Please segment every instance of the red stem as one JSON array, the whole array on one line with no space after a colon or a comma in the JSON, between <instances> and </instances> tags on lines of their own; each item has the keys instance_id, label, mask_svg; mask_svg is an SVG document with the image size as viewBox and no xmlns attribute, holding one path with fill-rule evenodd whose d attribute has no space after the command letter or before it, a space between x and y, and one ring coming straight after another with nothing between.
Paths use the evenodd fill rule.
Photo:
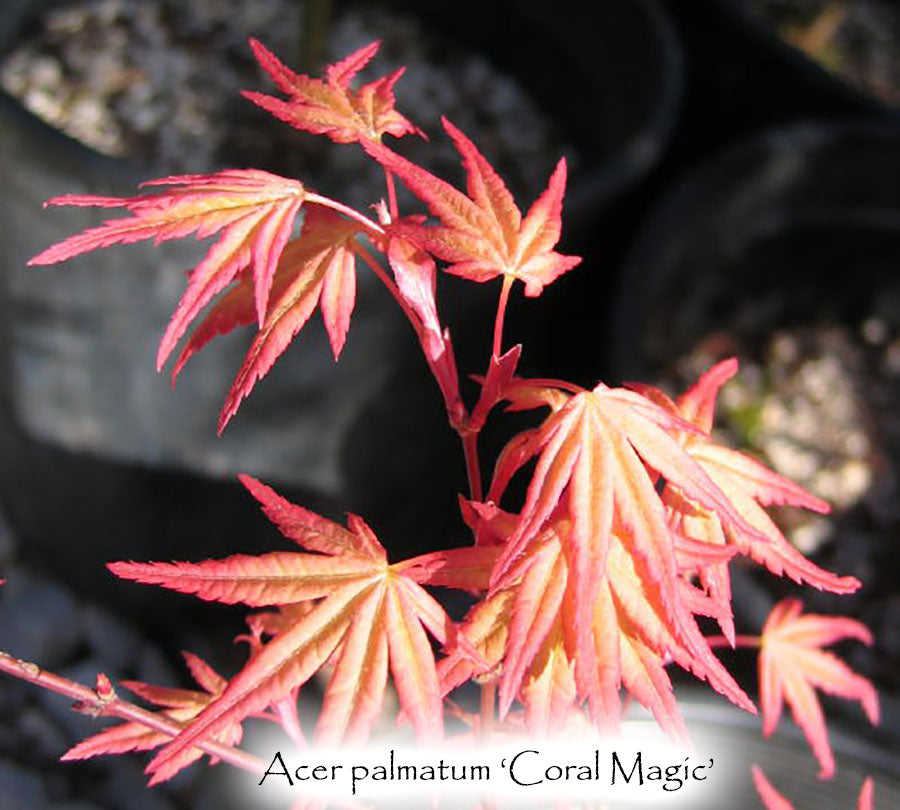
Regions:
<instances>
[{"instance_id":1,"label":"red stem","mask_svg":"<svg viewBox=\"0 0 900 810\"><path fill-rule=\"evenodd\" d=\"M392 222L396 221L399 217L398 206L396 192L396 186L393 173L385 167L384 169L387 189L389 210Z\"/></svg>"},{"instance_id":2,"label":"red stem","mask_svg":"<svg viewBox=\"0 0 900 810\"><path fill-rule=\"evenodd\" d=\"M734 648L757 648L761 646L761 636L737 635L735 638ZM705 639L710 648L723 647L732 648L731 641L722 635L708 637Z\"/></svg>"},{"instance_id":3,"label":"red stem","mask_svg":"<svg viewBox=\"0 0 900 810\"><path fill-rule=\"evenodd\" d=\"M502 342L505 314L512 285L514 281L514 277L510 275L504 275L502 284L495 321L492 355L496 360L501 356Z\"/></svg>"},{"instance_id":4,"label":"red stem","mask_svg":"<svg viewBox=\"0 0 900 810\"><path fill-rule=\"evenodd\" d=\"M472 500L480 502L483 498L479 456L477 446L478 432L472 432L460 431L460 437L462 441L465 459L470 496Z\"/></svg>"},{"instance_id":5,"label":"red stem","mask_svg":"<svg viewBox=\"0 0 900 810\"><path fill-rule=\"evenodd\" d=\"M422 334L422 326L420 318L403 297L394 281L374 257L363 246L356 242L354 248L357 255L368 265L387 288L408 319L421 340ZM459 432L468 418L461 401L456 399L446 391L439 378L434 374L436 380L444 398L446 408L450 424ZM459 412L455 409L455 404L459 404Z\"/></svg>"},{"instance_id":6,"label":"red stem","mask_svg":"<svg viewBox=\"0 0 900 810\"><path fill-rule=\"evenodd\" d=\"M135 722L174 738L186 727L160 713L148 711L118 697L113 693L113 697L101 697L95 690L81 684L40 668L36 664L18 659L0 650L0 670L12 676L65 696L75 701L74 710L95 716L114 716L127 721ZM243 770L256 774L264 772L266 764L255 756L239 749L212 741L207 741L197 745L205 752Z\"/></svg>"},{"instance_id":7,"label":"red stem","mask_svg":"<svg viewBox=\"0 0 900 810\"><path fill-rule=\"evenodd\" d=\"M360 224L367 230L377 236L384 236L384 229L377 223L360 213L354 209L339 202L312 192L307 192L304 197L304 201L330 208L344 215Z\"/></svg>"}]
</instances>

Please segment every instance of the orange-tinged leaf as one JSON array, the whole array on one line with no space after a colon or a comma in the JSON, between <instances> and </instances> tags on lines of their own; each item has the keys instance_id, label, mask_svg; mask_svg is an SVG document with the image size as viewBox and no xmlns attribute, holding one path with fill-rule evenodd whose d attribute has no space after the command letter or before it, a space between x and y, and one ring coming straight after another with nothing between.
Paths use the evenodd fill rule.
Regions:
<instances>
[{"instance_id":1,"label":"orange-tinged leaf","mask_svg":"<svg viewBox=\"0 0 900 810\"><path fill-rule=\"evenodd\" d=\"M312 611L287 630L264 645L261 649L229 683L217 700L209 704L186 729L164 747L148 766L147 772L152 774L150 785L166 781L191 762L189 755L194 746L212 737L227 725L264 710L269 705L283 698L302 685L324 665L345 635L353 620L353 613L376 583L365 580L333 591Z\"/></svg>"},{"instance_id":2,"label":"orange-tinged leaf","mask_svg":"<svg viewBox=\"0 0 900 810\"><path fill-rule=\"evenodd\" d=\"M257 322L253 281L248 275L244 274L237 279L211 306L202 320L192 331L173 366L172 375L173 383L190 358L215 337L226 334L237 328ZM310 208L305 219L301 237L288 241L280 257L270 290L270 299L278 299L300 269L306 258L308 247L303 237L308 236L313 224L321 219L321 214L311 214L316 208Z\"/></svg>"},{"instance_id":3,"label":"orange-tinged leaf","mask_svg":"<svg viewBox=\"0 0 900 810\"><path fill-rule=\"evenodd\" d=\"M195 595L202 599L230 604L240 603L255 607L269 606L320 598L341 587L368 580L372 572L372 561L354 556L332 557L291 552L273 552L257 556L237 554L221 560L209 560L197 563L152 563L116 562L107 565L116 576L146 584L159 585L184 593Z\"/></svg>"},{"instance_id":4,"label":"orange-tinged leaf","mask_svg":"<svg viewBox=\"0 0 900 810\"><path fill-rule=\"evenodd\" d=\"M192 273L186 290L160 343L156 364L161 367L191 322L206 304L248 267L252 267L255 313L260 324L264 320L270 288L280 254L291 235L295 219L306 198L306 191L301 183L258 170L228 170L212 174L172 176L144 183L151 186L172 186L168 190L121 199L86 195L71 195L53 198L47 204L125 208L134 216L106 222L54 245L30 260L31 265L53 264L95 249L153 238L157 243L195 233L199 239L220 233L220 237Z\"/></svg>"},{"instance_id":5,"label":"orange-tinged leaf","mask_svg":"<svg viewBox=\"0 0 900 810\"><path fill-rule=\"evenodd\" d=\"M350 743L364 742L372 725L379 715L388 675L388 641L384 606L385 588L375 588L356 610L353 623L343 643L331 677L316 727L316 741L323 745L333 745L342 741Z\"/></svg>"},{"instance_id":6,"label":"orange-tinged leaf","mask_svg":"<svg viewBox=\"0 0 900 810\"><path fill-rule=\"evenodd\" d=\"M698 443L690 443L688 450L740 510L749 524L757 530L757 536L731 531L726 531L729 542L733 543L742 554L749 556L777 575L786 575L797 582L810 584L820 589L838 593L852 593L860 586L859 580L851 576L838 576L820 568L805 557L790 544L756 499L749 492L744 480L717 462L716 457L735 453L719 446L702 446Z\"/></svg>"},{"instance_id":7,"label":"orange-tinged leaf","mask_svg":"<svg viewBox=\"0 0 900 810\"><path fill-rule=\"evenodd\" d=\"M283 535L310 551L331 555L345 556L350 555L375 560L386 561L386 553L369 528L360 518L351 515L348 519L349 530L298 505L292 504L269 487L248 475L240 475L239 479L261 506L268 519L275 524Z\"/></svg>"},{"instance_id":8,"label":"orange-tinged leaf","mask_svg":"<svg viewBox=\"0 0 900 810\"><path fill-rule=\"evenodd\" d=\"M468 138L447 119L443 119L444 127L462 158L467 177L467 187L468 195L490 220L492 231L502 236L507 251L515 249L521 224L521 214L515 203L511 194L499 176Z\"/></svg>"},{"instance_id":9,"label":"orange-tinged leaf","mask_svg":"<svg viewBox=\"0 0 900 810\"><path fill-rule=\"evenodd\" d=\"M828 504L788 479L778 475L751 457L728 448L698 439L695 433L692 438L696 441L698 455L703 458L703 451L711 454L719 465L741 479L742 485L749 495L764 505L785 504L807 508L822 513L830 511ZM736 358L729 358L718 363L703 374L697 382L675 402L671 404L672 410L699 428L702 433L708 435L711 430L717 395L720 387L737 373L738 365Z\"/></svg>"},{"instance_id":10,"label":"orange-tinged leaf","mask_svg":"<svg viewBox=\"0 0 900 810\"><path fill-rule=\"evenodd\" d=\"M878 694L868 680L854 673L832 653L822 650L822 646L846 638L855 638L867 644L872 644L871 634L860 622L844 617L831 617L813 614L801 615L802 603L796 599L786 599L774 607L763 629L759 657L759 673L764 735L769 736L775 730L785 701L790 706L796 723L802 728L820 765L820 778L830 778L834 772L834 759L828 739L824 717L814 689L820 689L831 695L860 701L870 721L877 725L879 718Z\"/></svg>"},{"instance_id":11,"label":"orange-tinged leaf","mask_svg":"<svg viewBox=\"0 0 900 810\"><path fill-rule=\"evenodd\" d=\"M195 681L206 691L212 694L217 694L221 692L227 684L227 680L217 673L202 659L198 656L188 651L183 651L182 655L191 674Z\"/></svg>"},{"instance_id":12,"label":"orange-tinged leaf","mask_svg":"<svg viewBox=\"0 0 900 810\"><path fill-rule=\"evenodd\" d=\"M485 546L465 547L426 553L394 565L395 569L415 583L475 591L488 589L491 571L500 552L499 546Z\"/></svg>"},{"instance_id":13,"label":"orange-tinged leaf","mask_svg":"<svg viewBox=\"0 0 900 810\"><path fill-rule=\"evenodd\" d=\"M241 93L246 98L297 129L327 136L336 143L350 143L369 140L379 141L385 133L399 138L408 134L425 135L395 109L394 87L404 72L403 68L353 90L349 84L377 53L380 43L375 41L351 54L340 62L327 67L324 81L293 72L257 40L251 39L250 44L256 58L288 100L249 91Z\"/></svg>"},{"instance_id":14,"label":"orange-tinged leaf","mask_svg":"<svg viewBox=\"0 0 900 810\"><path fill-rule=\"evenodd\" d=\"M665 670L665 661L637 636L622 631L620 648L622 679L625 686L638 702L650 709L663 731L673 738L683 741L689 740L689 734L675 700L671 682Z\"/></svg>"},{"instance_id":15,"label":"orange-tinged leaf","mask_svg":"<svg viewBox=\"0 0 900 810\"><path fill-rule=\"evenodd\" d=\"M369 154L401 179L414 194L423 200L440 224L432 226L410 222L398 222L389 226L389 233L409 239L449 265L446 271L475 281L484 282L502 275L520 279L525 285L526 296L538 296L547 284L579 263L580 257L562 255L553 250L561 235L561 211L566 179L566 162L561 159L550 179L548 187L533 205L524 219L502 181L470 140L448 120L443 119L444 126L462 157L467 174L468 196L447 183L378 143L369 142L362 144Z\"/></svg>"},{"instance_id":16,"label":"orange-tinged leaf","mask_svg":"<svg viewBox=\"0 0 900 810\"><path fill-rule=\"evenodd\" d=\"M143 725L135 722L128 722L114 725L80 742L61 755L60 761L70 761L90 759L97 756L149 751L161 746L172 739L169 735L150 729ZM164 712L173 720L186 721L195 713L181 709ZM192 751L192 761L203 755L199 748Z\"/></svg>"},{"instance_id":17,"label":"orange-tinged leaf","mask_svg":"<svg viewBox=\"0 0 900 810\"><path fill-rule=\"evenodd\" d=\"M682 536L722 547L729 546L750 557L777 575L786 575L798 582L811 584L818 588L840 593L852 592L860 586L855 577L841 577L823 570L807 559L788 542L762 507L771 504L787 504L826 513L829 506L793 482L773 472L751 457L715 442L709 437L717 393L722 385L737 372L737 361L730 359L717 364L703 375L696 384L674 402L663 393L649 386L634 386L664 410L693 424L695 430L682 430L675 433L678 440L733 505L753 531L748 532L736 524L726 525L718 514L688 499L668 485L662 497L669 508L669 526ZM731 590L727 560L698 567L699 579L710 595L724 607L731 604ZM717 618L727 639L734 639L734 626L729 610Z\"/></svg>"},{"instance_id":18,"label":"orange-tinged leaf","mask_svg":"<svg viewBox=\"0 0 900 810\"><path fill-rule=\"evenodd\" d=\"M830 512L830 507L826 502L808 492L795 483L774 472L752 457L733 449L711 443L699 442L693 456L715 464L727 474L740 479L742 488L752 497L762 505L790 505L805 508L823 514Z\"/></svg>"},{"instance_id":19,"label":"orange-tinged leaf","mask_svg":"<svg viewBox=\"0 0 900 810\"><path fill-rule=\"evenodd\" d=\"M507 411L529 410L548 406L552 411L556 411L563 407L571 396L569 392L548 384L555 381L537 381L515 378L506 385L502 392L503 398L509 401ZM577 388L576 393L584 389Z\"/></svg>"},{"instance_id":20,"label":"orange-tinged leaf","mask_svg":"<svg viewBox=\"0 0 900 810\"><path fill-rule=\"evenodd\" d=\"M411 720L418 737L425 740L435 740L443 734L442 703L432 650L419 620L419 614L402 586L388 587L385 599L387 633L392 674L401 704L406 714Z\"/></svg>"},{"instance_id":21,"label":"orange-tinged leaf","mask_svg":"<svg viewBox=\"0 0 900 810\"><path fill-rule=\"evenodd\" d=\"M278 606L274 611L263 611L250 614L246 618L246 622L251 633L250 637L239 637L235 640L246 640L254 651L262 645L264 637L273 637L283 632L314 609L316 602L302 602Z\"/></svg>"},{"instance_id":22,"label":"orange-tinged leaf","mask_svg":"<svg viewBox=\"0 0 900 810\"><path fill-rule=\"evenodd\" d=\"M593 607L590 646L584 647L585 641L577 636L575 631L576 625L571 617L579 611L573 590L567 593L564 618L564 639L569 657L574 659L576 686L580 693L587 695L589 710L595 724L604 730L616 730L621 720L621 702L619 691L622 684L621 635L620 616L605 572L599 585Z\"/></svg>"},{"instance_id":23,"label":"orange-tinged leaf","mask_svg":"<svg viewBox=\"0 0 900 810\"><path fill-rule=\"evenodd\" d=\"M358 229L350 222L323 208L318 208L307 214L302 238L296 251L291 254L292 263L283 270L289 278L281 285L229 391L219 418L218 428L220 433L259 380L266 375L278 358L308 321L317 305L321 304L323 317L335 357L339 355L344 343L355 298L355 243L353 237Z\"/></svg>"},{"instance_id":24,"label":"orange-tinged leaf","mask_svg":"<svg viewBox=\"0 0 900 810\"><path fill-rule=\"evenodd\" d=\"M524 677L542 646L544 641L557 619L562 603L566 585L565 566L558 543L550 542L531 555L529 564L523 575L513 604L503 672L499 692L499 710L501 718L506 715L513 700L518 693Z\"/></svg>"},{"instance_id":25,"label":"orange-tinged leaf","mask_svg":"<svg viewBox=\"0 0 900 810\"><path fill-rule=\"evenodd\" d=\"M524 702L526 721L533 733L545 733L565 722L570 706L586 698L597 725L614 730L621 714L620 685L651 710L664 730L684 742L687 730L675 702L665 666L671 658L747 709L753 706L712 654L685 606L680 606L681 620L673 620L661 607L657 596L644 588L629 557L617 538L613 537L608 568L597 588L588 647L574 632L575 592L561 548L565 541L566 521L559 522L540 536L515 566L509 583L474 606L460 630L483 657L485 666L452 653L438 665L443 691L449 691L467 679L496 670L500 673L501 714L514 697ZM550 692L551 666L552 677L563 691L557 695ZM691 631L683 629L690 620Z\"/></svg>"},{"instance_id":26,"label":"orange-tinged leaf","mask_svg":"<svg viewBox=\"0 0 900 810\"><path fill-rule=\"evenodd\" d=\"M684 669L709 682L711 686L737 705L752 713L756 711L753 704L714 655L692 615L692 603L685 598L683 589L679 586L672 588L671 602L664 602L658 589L647 583L640 574L640 564L617 534L612 543L607 563L606 583L610 590L618 622L623 631L638 638L662 659L670 658ZM679 717L669 713L670 707L664 702L644 704L659 718L666 717L663 727L677 728L683 724ZM645 696L651 695L658 687L646 683ZM635 693L639 701L643 703L642 695Z\"/></svg>"},{"instance_id":27,"label":"orange-tinged leaf","mask_svg":"<svg viewBox=\"0 0 900 810\"><path fill-rule=\"evenodd\" d=\"M403 714L411 720L418 737L432 739L441 735L443 724L441 689L434 656L426 631L463 661L481 663L479 655L468 639L458 637L456 627L439 604L416 581L432 578L447 585L460 578L465 588L486 582L495 548L436 553L389 566L383 547L363 519L350 515L347 529L290 503L254 479L244 476L242 480L285 536L311 552L274 552L258 556L240 555L197 563L114 563L109 567L120 576L185 592L216 601L279 606L279 610L251 620L251 659L176 739L170 741L150 764L151 784L166 780L194 759L195 747L247 717L295 696L298 689L326 664L333 664L317 726L316 736L327 743L364 740L381 711L389 671L395 685ZM180 689L146 695L178 706L188 698ZM440 574L457 557L471 573ZM195 662L188 661L204 681L213 677Z\"/></svg>"},{"instance_id":28,"label":"orange-tinged leaf","mask_svg":"<svg viewBox=\"0 0 900 810\"><path fill-rule=\"evenodd\" d=\"M600 385L592 391L575 395L560 409L550 415L538 431L529 433L525 445L515 444L515 453L501 456L488 498L498 501L508 480L532 455L539 455L518 526L498 564L495 580L499 582L509 565L533 537L560 502L565 488L572 485L566 509L579 530L574 539L589 538L596 556L593 561L602 568L605 541L613 524L625 520L626 533L635 538L637 552L647 560L656 559L660 567L644 568L660 587L671 587L677 568L672 538L666 525L664 505L656 491L656 484L647 468L662 475L683 495L717 513L725 524L751 535L758 535L698 464L662 426L677 429L685 423L637 394ZM612 487L612 521L608 514L608 487ZM582 456L590 461L577 463Z\"/></svg>"},{"instance_id":29,"label":"orange-tinged leaf","mask_svg":"<svg viewBox=\"0 0 900 810\"><path fill-rule=\"evenodd\" d=\"M747 711L756 709L715 656L696 624L696 615L730 618L730 607L684 581L681 572L727 561L733 552L680 534L669 527L668 506L660 497L659 477L675 492L715 513L725 526L748 535L757 535L726 495L686 451L675 436L697 429L653 402L633 392L600 387L572 395L537 428L513 439L501 455L488 498L496 503L514 473L532 457L538 458L521 513L506 533L503 549L492 576L493 590L518 589L527 595L534 589L525 571L538 555L549 526L555 527L565 564L533 594L513 603L511 625L541 630L533 640L520 630L514 643L508 640L500 709L508 708L549 626L547 617L559 612L559 593L564 592L564 640L568 659L573 662L577 695L586 700L595 724L616 727L620 703L617 694L620 684L651 709L669 733L686 735L663 668L670 657Z\"/></svg>"},{"instance_id":30,"label":"orange-tinged leaf","mask_svg":"<svg viewBox=\"0 0 900 810\"><path fill-rule=\"evenodd\" d=\"M344 346L355 302L356 287L355 264L355 256L349 245L336 251L334 259L324 279L320 301L323 319L335 359L337 360Z\"/></svg>"},{"instance_id":31,"label":"orange-tinged leaf","mask_svg":"<svg viewBox=\"0 0 900 810\"><path fill-rule=\"evenodd\" d=\"M562 641L561 621L557 618L554 628L545 638L541 649L535 657L533 665L521 688L521 694L525 709L525 721L530 734L542 736L552 736L563 730L576 701L576 689L572 664L566 655Z\"/></svg>"},{"instance_id":32,"label":"orange-tinged leaf","mask_svg":"<svg viewBox=\"0 0 900 810\"><path fill-rule=\"evenodd\" d=\"M484 662L483 667L460 650L451 651L449 655L440 661L437 668L441 685L442 694L448 693L472 677L497 667L503 657L507 642L511 607L515 599L515 591L506 588L478 602L469 612L462 627L461 631L480 654Z\"/></svg>"}]
</instances>

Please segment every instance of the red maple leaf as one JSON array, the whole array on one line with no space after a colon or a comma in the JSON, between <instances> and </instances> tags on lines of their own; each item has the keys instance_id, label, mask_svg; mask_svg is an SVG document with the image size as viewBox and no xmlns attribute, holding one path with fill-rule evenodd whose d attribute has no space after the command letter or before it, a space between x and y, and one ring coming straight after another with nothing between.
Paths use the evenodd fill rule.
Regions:
<instances>
[{"instance_id":1,"label":"red maple leaf","mask_svg":"<svg viewBox=\"0 0 900 810\"><path fill-rule=\"evenodd\" d=\"M712 511L737 532L757 534L671 433L692 427L634 392L600 386L574 395L547 417L542 426L511 441L498 461L488 499L498 503L512 475L536 454L538 459L515 530L510 536L494 575L495 587L504 585L512 562L523 553L557 509L565 511L572 523L565 545L577 606L593 605L606 562L610 541L614 534L634 561L636 573L648 593L653 593L670 618L676 637L714 668L709 648L697 638L690 610L679 587L679 562L674 535L668 523L668 510L656 488L660 474L683 497ZM575 631L580 639L579 650L590 647L589 612L575 610ZM577 660L581 693L597 692L586 685L594 669L587 656Z\"/></svg>"},{"instance_id":2,"label":"red maple leaf","mask_svg":"<svg viewBox=\"0 0 900 810\"><path fill-rule=\"evenodd\" d=\"M313 207L306 213L300 237L288 243L283 252L272 281L270 306L228 393L219 418L218 429L220 434L259 380L267 374L277 359L306 324L316 308L320 308L335 360L342 352L355 302L356 280L355 264L358 226L324 207ZM179 373L189 358L214 337L255 321L251 280L244 278L235 283L213 306L186 342L173 370L173 377Z\"/></svg>"},{"instance_id":3,"label":"red maple leaf","mask_svg":"<svg viewBox=\"0 0 900 810\"><path fill-rule=\"evenodd\" d=\"M295 73L283 64L257 40L251 39L250 44L257 59L281 91L290 97L287 101L260 93L244 91L243 96L295 128L317 134L323 134L339 144L361 141L379 141L385 133L398 137L410 134L425 135L395 109L394 87L404 72L404 67L353 90L350 83L375 55L381 43L375 41L351 54L340 62L327 67L324 81Z\"/></svg>"},{"instance_id":4,"label":"red maple leaf","mask_svg":"<svg viewBox=\"0 0 900 810\"><path fill-rule=\"evenodd\" d=\"M561 159L551 177L547 188L523 218L505 184L471 141L448 120L442 119L445 128L462 156L467 175L468 197L449 184L378 143L364 143L365 150L387 169L397 175L441 222L436 226L401 221L390 226L390 233L408 238L438 258L450 263L446 271L481 283L500 276L523 280L527 296L536 296L557 277L580 263L580 257L562 255L553 250L561 236L561 213L566 181L566 162Z\"/></svg>"},{"instance_id":5,"label":"red maple leaf","mask_svg":"<svg viewBox=\"0 0 900 810\"><path fill-rule=\"evenodd\" d=\"M303 205L319 205L347 212L341 204L305 190L301 183L258 170L228 170L209 175L174 176L144 183L152 186L167 185L176 187L167 191L126 198L69 195L51 199L47 205L126 207L134 216L106 222L54 245L31 259L29 265L53 264L89 251L119 243L126 244L151 238L159 242L196 233L200 239L220 232L220 237L190 275L188 286L160 342L156 365L161 368L190 323L210 301L250 267L252 272L254 314L260 326L264 325L270 292L280 257L291 236L297 215ZM331 330L332 338L342 327L336 322Z\"/></svg>"},{"instance_id":6,"label":"red maple leaf","mask_svg":"<svg viewBox=\"0 0 900 810\"><path fill-rule=\"evenodd\" d=\"M244 475L243 481L284 535L307 550L303 552L274 552L257 556L239 555L197 563L113 563L108 566L118 576L191 594L207 600L258 607L291 605L293 609L260 626L273 636L258 648L246 665L175 740L171 741L149 765L153 784L169 778L187 764L196 745L292 694L329 661L333 664L315 734L321 742L362 741L380 714L389 670L403 710L420 738L433 739L442 734L442 704L433 651L424 630L443 643L456 646L456 628L439 604L420 586L422 582L472 589L485 586L494 554L478 548L436 552L391 565L373 531L358 517L350 514L347 528L290 503L254 479ZM311 603L309 609L297 610L298 603Z\"/></svg>"},{"instance_id":7,"label":"red maple leaf","mask_svg":"<svg viewBox=\"0 0 900 810\"><path fill-rule=\"evenodd\" d=\"M702 678L744 708L753 711L752 704L711 653L690 613L705 611L704 596L681 580L677 592L679 603L674 611L660 603L659 589L645 587L623 540L614 532L609 539L609 550L592 603L584 603L571 574L571 520L555 518L537 535L511 567L502 584L471 610L461 629L484 660L487 672L499 672L501 719L517 696L525 706L525 721L532 733L555 733L564 727L579 698L587 698L595 722L606 728L615 727L620 717L620 685L651 711L667 734L685 740L688 731L677 707L665 666L671 660ZM489 505L471 504L477 519L484 521L483 532L498 537L499 544L485 539L485 548L501 548L516 527L516 517ZM448 692L473 676L485 677L475 658L453 652L438 665L443 691ZM586 615L587 638L580 637L578 613Z\"/></svg>"},{"instance_id":8,"label":"red maple leaf","mask_svg":"<svg viewBox=\"0 0 900 810\"><path fill-rule=\"evenodd\" d=\"M833 654L820 648L845 638L855 638L869 645L873 641L870 631L855 619L811 614L801 615L802 603L797 599L785 599L773 608L763 628L760 645L759 675L764 737L769 736L775 731L785 700L791 708L794 719L802 729L820 765L820 778L830 778L834 772L834 760L821 707L815 693L816 687L831 695L860 701L870 721L876 725L880 719L877 693L869 681L853 672Z\"/></svg>"}]
</instances>

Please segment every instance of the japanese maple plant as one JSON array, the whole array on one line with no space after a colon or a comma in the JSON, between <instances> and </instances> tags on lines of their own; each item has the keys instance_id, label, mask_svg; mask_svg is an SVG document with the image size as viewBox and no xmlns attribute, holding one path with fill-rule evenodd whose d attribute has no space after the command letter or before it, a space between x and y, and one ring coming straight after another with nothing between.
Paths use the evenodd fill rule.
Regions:
<instances>
[{"instance_id":1,"label":"japanese maple plant","mask_svg":"<svg viewBox=\"0 0 900 810\"><path fill-rule=\"evenodd\" d=\"M299 745L311 734L317 744L361 743L384 718L388 684L396 691L398 717L422 740L441 739L448 714L465 721L469 734L484 739L518 730L531 735L554 734L588 722L606 732L619 727L624 695L648 708L664 731L680 741L689 738L666 668L684 667L741 709L755 714L755 704L713 652L718 646L758 647L763 733L772 734L786 700L827 778L836 770L816 689L860 701L873 723L879 718L873 686L822 647L846 636L871 644L869 632L855 620L804 614L797 599L777 605L758 638L735 635L728 564L737 554L802 584L842 594L855 591L860 582L824 571L796 551L765 512L772 503L828 512L827 504L747 455L719 444L711 435L717 390L738 370L734 359L717 364L675 401L651 386L593 387L516 375L522 346L506 346L503 315L518 280L531 298L582 261L558 251L567 164L560 159L545 189L524 215L493 168L468 137L448 120L442 122L466 170L464 192L385 146L384 136L425 135L395 108L394 89L403 69L356 87L355 76L377 54L377 41L328 67L322 80L292 72L258 41L250 45L282 96L245 92L246 98L297 129L360 147L385 171L385 198L363 212L307 188L301 181L251 169L158 178L133 197L59 196L47 204L127 209L128 214L70 237L32 258L31 265L49 265L109 245L193 236L216 239L192 273L158 348L159 369L175 355L173 377L213 338L245 325L257 330L218 417L220 432L319 307L335 358L339 358L353 318L357 272L373 272L408 319L441 396L450 428L460 436L469 489L460 499L461 546L392 562L366 520L351 513L344 524L295 505L249 475L240 480L294 549L195 562L112 562L108 568L118 577L249 608L246 665L228 679L193 654L184 654L198 690L124 681L119 685L153 705L151 710L123 698L104 673L88 688L3 653L0 664L6 672L76 699L76 709L123 720L76 745L63 759L159 749L147 767L151 784L164 781L204 755L256 772L265 765L239 747L244 720L258 716L275 722ZM438 270L499 288L491 355L472 375L474 396L464 396L449 329L442 320L436 293ZM478 435L500 407L535 412L533 425L507 441L484 487ZM313 728L304 728L298 710L299 691L316 676L325 688ZM475 602L461 622L452 620L433 593L436 588L472 593ZM758 769L754 775L763 802L770 808L789 806ZM481 705L466 709L451 694L471 680L480 685ZM399 180L425 210L400 212L395 181ZM520 503L507 492L513 478L529 481ZM872 807L871 781L860 794L860 807Z\"/></svg>"}]
</instances>

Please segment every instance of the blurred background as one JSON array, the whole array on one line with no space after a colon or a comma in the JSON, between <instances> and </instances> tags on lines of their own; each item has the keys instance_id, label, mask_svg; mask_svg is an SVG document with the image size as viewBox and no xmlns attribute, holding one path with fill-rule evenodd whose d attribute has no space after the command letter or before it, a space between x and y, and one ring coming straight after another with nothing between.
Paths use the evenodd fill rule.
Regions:
<instances>
[{"instance_id":1,"label":"blurred background","mask_svg":"<svg viewBox=\"0 0 900 810\"><path fill-rule=\"evenodd\" d=\"M295 501L337 519L348 510L364 515L397 557L457 544L464 535L455 498L466 486L461 455L407 325L382 289L364 274L346 350L336 366L317 319L282 357L219 440L215 416L252 335L235 333L212 344L188 366L175 387L153 369L156 345L202 245L114 247L55 268L26 268L27 259L57 240L100 221L92 211L41 209L43 200L62 193L130 195L141 179L253 166L297 177L321 193L363 207L382 196L379 178L356 148L335 148L273 120L238 96L238 89L272 91L245 42L255 35L291 66L310 72L378 37L384 44L366 77L409 67L397 88L398 108L432 138L397 148L458 184L459 163L437 123L442 113L467 132L506 179L524 209L540 191L560 154L570 162L561 251L585 256L583 264L534 300L512 300L506 343L525 343L521 373L592 385L639 379L679 392L715 360L736 354L742 372L721 394L722 434L834 504L832 516L778 515L790 539L822 566L865 582L858 594L839 598L798 588L750 567L734 566L739 631L755 633L777 598L800 593L811 611L853 615L868 624L878 639L872 649L850 644L841 654L880 688L885 716L880 730L867 729L857 707L834 704L840 773L823 794L815 783L815 764L795 733L758 748L758 726L737 720L720 704L699 706L698 723L720 723L799 807L850 808L864 774L875 773L879 808L900 802L896 764L888 754L900 734L900 280L900 11L888 0L603 0L586 9L572 0L422 3L321 0L83 0L76 2L5 1L0 9L0 380L0 566L9 583L0 592L0 648L91 684L98 668L111 676L187 685L178 650L196 651L228 674L240 665L242 650L225 642L242 631L242 612L115 580L103 565L115 559L194 559L285 547L234 476L253 473ZM0 680L0 807L172 809L224 806L216 770L196 769L165 789L144 792L139 758L86 766L60 765L57 756L97 726L49 695ZM443 277L439 295L464 371L479 373L486 361L496 290ZM512 429L506 421L484 437L485 472ZM754 689L753 658L729 660ZM756 807L748 779L734 800Z\"/></svg>"}]
</instances>

